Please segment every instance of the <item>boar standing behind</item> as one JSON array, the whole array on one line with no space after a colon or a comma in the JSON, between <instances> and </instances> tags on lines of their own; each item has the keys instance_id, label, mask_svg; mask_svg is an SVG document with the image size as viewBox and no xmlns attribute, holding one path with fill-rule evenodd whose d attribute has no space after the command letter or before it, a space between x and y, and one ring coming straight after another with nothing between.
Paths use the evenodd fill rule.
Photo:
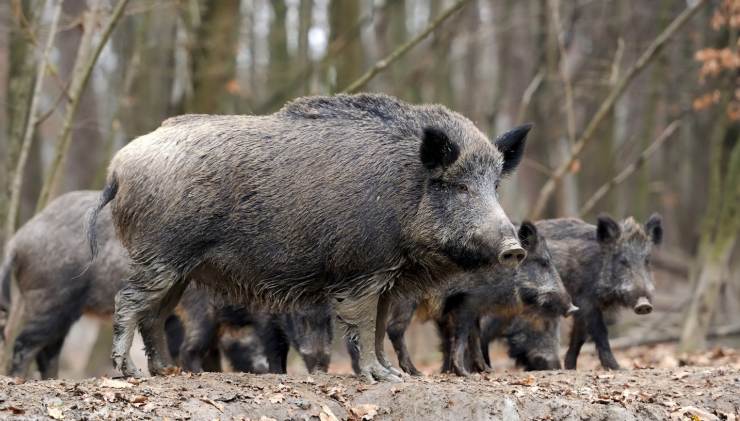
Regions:
<instances>
[{"instance_id":1,"label":"boar standing behind","mask_svg":"<svg viewBox=\"0 0 740 421\"><path fill-rule=\"evenodd\" d=\"M96 211L112 201L113 218L119 237L134 261L134 273L116 299L112 360L123 375L141 376L128 354L136 327L144 337L150 373L167 373L169 364L163 338L163 314L167 314L191 280L240 301L276 310L328 302L360 347L360 368L364 379L401 380L382 353L382 341L387 313L390 295L413 295L437 286L460 270L501 264L516 266L524 257L514 229L497 200L497 188L503 177L512 172L521 160L528 126L515 129L491 143L468 119L441 106L414 106L383 95L360 94L301 98L290 103L274 114L263 116L228 116L186 115L167 120L155 131L134 140L116 154L109 168L107 183ZM96 235L91 230L90 243L94 252Z\"/></svg>"},{"instance_id":2,"label":"boar standing behind","mask_svg":"<svg viewBox=\"0 0 740 421\"><path fill-rule=\"evenodd\" d=\"M581 309L575 316L568 349L565 359L565 369L574 369L582 346L589 336L594 340L601 364L606 369L620 369L610 347L605 315L622 307L632 308L636 314L649 314L652 310L651 300L654 289L650 264L650 256L653 246L661 243L663 231L661 217L654 213L643 226L630 217L620 223L605 215L600 216L596 226L574 218L568 218L537 221L537 228L547 237L556 267L575 303Z\"/></svg>"}]
</instances>

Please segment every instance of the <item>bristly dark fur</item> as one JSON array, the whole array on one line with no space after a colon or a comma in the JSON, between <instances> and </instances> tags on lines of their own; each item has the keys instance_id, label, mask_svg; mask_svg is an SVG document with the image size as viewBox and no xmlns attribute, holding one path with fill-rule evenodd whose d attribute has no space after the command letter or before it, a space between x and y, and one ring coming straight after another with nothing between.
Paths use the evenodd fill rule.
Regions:
<instances>
[{"instance_id":1,"label":"bristly dark fur","mask_svg":"<svg viewBox=\"0 0 740 421\"><path fill-rule=\"evenodd\" d=\"M119 152L111 164L111 183L122 183L111 205L121 238L136 262L165 264L179 275L193 274L194 279L228 295L273 308L290 308L292 303L310 304L323 300L326 294L354 296L388 288L387 281L375 286L376 280L403 275L406 280L393 286L415 294L444 279L443 273L454 269L443 256L443 250L461 249L459 260L479 255L476 250L486 246L466 237L457 224L432 226L436 211L424 196L427 173L418 155L423 129L433 127L436 135L449 141L442 147L459 151L459 166L488 155L491 167L465 182L491 192L504 162L502 154L465 118L440 106L413 106L383 95L364 95L300 98L269 117L183 115L167 121L157 131L138 139ZM441 249L435 238L451 238L456 242ZM438 177L458 172L457 162ZM312 222L300 230L293 221Z\"/></svg>"},{"instance_id":2,"label":"bristly dark fur","mask_svg":"<svg viewBox=\"0 0 740 421\"><path fill-rule=\"evenodd\" d=\"M637 303L641 297L649 303L654 289L649 264L649 256L654 245L660 242L662 231L659 215L652 215L645 227L631 218L618 222L607 215L600 215L596 226L574 218L555 219L536 222L537 227L548 239L555 264L579 311L575 314L569 349L565 361L565 368L574 369L581 347L588 337L593 338L602 364L605 368L614 369L620 368L609 347L606 314L619 307L633 307L638 311Z\"/></svg>"},{"instance_id":3,"label":"bristly dark fur","mask_svg":"<svg viewBox=\"0 0 740 421\"><path fill-rule=\"evenodd\" d=\"M517 271L503 269L466 273L452 278L447 289L428 296L417 305L418 301L411 299L402 299L396 302L387 327L388 334L396 352L402 369L411 375L420 375L419 370L414 366L404 340L404 334L415 312L420 320L435 319L442 341L443 364L442 371L466 374L469 369L463 361L469 341L483 316L494 316L502 326L502 332L518 317L526 312L539 320L557 320L570 308L571 300L555 269L548 248L547 241L531 222L524 221L519 228L518 235L527 252L527 256ZM481 361L474 370L483 370ZM530 344L536 343L536 339L529 339ZM537 366L537 362L532 362L531 367Z\"/></svg>"},{"instance_id":4,"label":"bristly dark fur","mask_svg":"<svg viewBox=\"0 0 740 421\"><path fill-rule=\"evenodd\" d=\"M109 182L118 181L118 193L110 203L119 237L132 256L136 268L118 307L116 323L127 327L116 331L113 358L125 374L139 375L129 357L130 334L138 323L141 330L159 331L147 318L153 310L169 308L183 286L192 280L235 300L278 311L329 302L350 331L372 331L380 295L417 295L438 286L464 267L487 267L510 255L503 251L521 251L513 227L498 202L495 191L504 168L513 169L519 153L503 154L466 118L439 105L411 105L383 95L363 94L300 98L267 116L184 116L166 121L158 130L134 140L116 154L110 166ZM359 335L368 364L363 375L386 379L395 375L369 349L372 336ZM158 372L165 363L150 349L150 365ZM523 134L507 144L509 152L520 150L524 142Z\"/></svg>"},{"instance_id":5,"label":"bristly dark fur","mask_svg":"<svg viewBox=\"0 0 740 421\"><path fill-rule=\"evenodd\" d=\"M96 206L90 210L87 219L86 231L88 238L88 242L90 250L91 260L93 260L97 257L98 251L98 247L96 235L96 223L100 212L110 201L114 199L118 189L118 183L114 174L112 174L108 183L100 194L99 200Z\"/></svg>"}]
</instances>

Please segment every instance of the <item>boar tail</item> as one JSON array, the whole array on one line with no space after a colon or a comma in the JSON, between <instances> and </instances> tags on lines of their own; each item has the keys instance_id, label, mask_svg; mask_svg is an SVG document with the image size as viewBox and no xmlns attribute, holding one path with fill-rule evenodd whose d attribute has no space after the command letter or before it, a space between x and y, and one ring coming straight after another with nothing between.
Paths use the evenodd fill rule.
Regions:
<instances>
[{"instance_id":1,"label":"boar tail","mask_svg":"<svg viewBox=\"0 0 740 421\"><path fill-rule=\"evenodd\" d=\"M115 198L118 190L118 181L114 172L109 179L108 183L101 193L97 205L88 213L87 230L87 234L88 242L91 254L91 262L97 257L98 251L98 247L96 233L96 222L99 214L103 207L104 207Z\"/></svg>"},{"instance_id":2,"label":"boar tail","mask_svg":"<svg viewBox=\"0 0 740 421\"><path fill-rule=\"evenodd\" d=\"M0 264L0 342L4 342L5 338L5 329L11 305L11 278L14 264L15 254L12 241L7 244L4 260Z\"/></svg>"}]
</instances>

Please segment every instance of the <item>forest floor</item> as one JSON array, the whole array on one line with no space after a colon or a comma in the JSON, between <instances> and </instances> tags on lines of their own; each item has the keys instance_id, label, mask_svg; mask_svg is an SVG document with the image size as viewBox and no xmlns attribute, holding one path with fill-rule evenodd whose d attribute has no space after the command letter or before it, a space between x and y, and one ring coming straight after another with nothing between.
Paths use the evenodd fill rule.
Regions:
<instances>
[{"instance_id":1,"label":"forest floor","mask_svg":"<svg viewBox=\"0 0 740 421\"><path fill-rule=\"evenodd\" d=\"M740 415L740 352L724 348L686 357L667 357L669 346L635 347L619 359L629 364L625 370L614 372L589 369L593 357L583 356L586 369L577 371L532 372L506 371L463 378L436 374L420 378L407 378L403 383L366 385L348 374L296 375L282 376L227 373L186 374L137 380L102 378L76 380L22 381L6 377L0 378L0 418L99 419L245 419L260 420L311 419L326 421L339 419L362 420L448 420L475 419L534 420L624 420L639 419L734 420Z\"/></svg>"}]
</instances>

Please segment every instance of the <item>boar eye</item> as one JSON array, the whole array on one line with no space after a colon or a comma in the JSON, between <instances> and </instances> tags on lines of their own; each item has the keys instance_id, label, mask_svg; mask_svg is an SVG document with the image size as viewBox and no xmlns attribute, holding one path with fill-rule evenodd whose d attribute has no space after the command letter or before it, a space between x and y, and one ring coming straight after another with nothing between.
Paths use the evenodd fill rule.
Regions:
<instances>
[{"instance_id":1,"label":"boar eye","mask_svg":"<svg viewBox=\"0 0 740 421\"><path fill-rule=\"evenodd\" d=\"M469 193L469 188L467 185L461 184L457 184L456 187L459 192L464 193Z\"/></svg>"},{"instance_id":2,"label":"boar eye","mask_svg":"<svg viewBox=\"0 0 740 421\"><path fill-rule=\"evenodd\" d=\"M650 259L649 255L648 257L645 258L645 265L648 265L649 266L651 262Z\"/></svg>"},{"instance_id":3,"label":"boar eye","mask_svg":"<svg viewBox=\"0 0 740 421\"><path fill-rule=\"evenodd\" d=\"M627 267L629 266L629 262L627 258L626 257L622 257L619 259L619 263L624 266Z\"/></svg>"}]
</instances>

